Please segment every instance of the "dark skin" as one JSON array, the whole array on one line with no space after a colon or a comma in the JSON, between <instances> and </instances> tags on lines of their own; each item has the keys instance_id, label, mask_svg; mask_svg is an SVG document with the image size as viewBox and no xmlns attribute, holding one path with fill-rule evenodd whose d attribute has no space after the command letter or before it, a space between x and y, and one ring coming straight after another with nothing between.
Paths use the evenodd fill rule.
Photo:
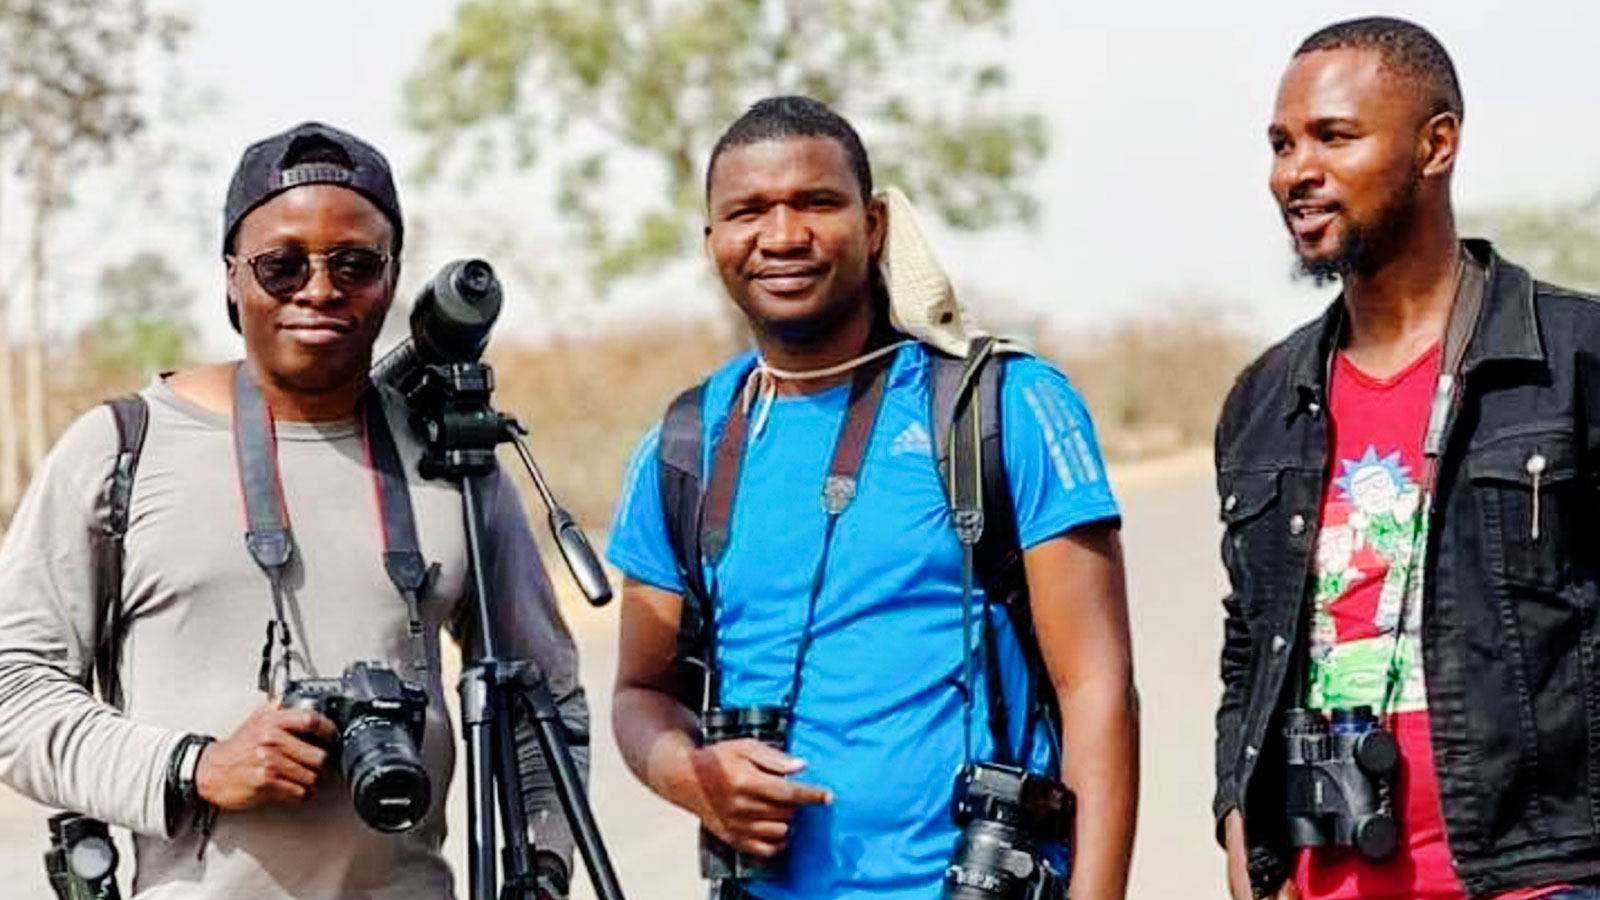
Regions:
<instances>
[{"instance_id":1,"label":"dark skin","mask_svg":"<svg viewBox=\"0 0 1600 900\"><path fill-rule=\"evenodd\" d=\"M821 368L851 359L865 350L878 314L870 277L886 229L882 208L863 199L842 147L828 138L790 138L749 145L726 152L712 170L706 247L730 295L747 315L763 355L777 367L801 370ZM1023 556L1042 655L1062 712L1067 748L1060 775L1078 796L1071 895L1082 900L1120 900L1125 894L1137 799L1138 716L1118 531L1092 525L1042 543ZM697 717L675 697L674 660L681 596L631 579L624 583L618 679L612 721L623 756L635 774L658 794L695 814L711 832L744 852L767 857L783 849L795 811L803 805L830 802L828 791L789 778L803 771L804 762L750 740L696 747Z\"/></svg>"},{"instance_id":2,"label":"dark skin","mask_svg":"<svg viewBox=\"0 0 1600 900\"><path fill-rule=\"evenodd\" d=\"M246 348L245 360L275 418L287 421L330 421L352 417L366 387L373 347L392 299L398 268L391 260L385 280L361 291L344 292L330 279L322 254L341 247L359 246L391 252L392 226L380 210L360 194L334 184L309 184L283 192L249 213L240 224L232 253L226 258L226 291L237 310ZM256 282L247 260L263 251L293 247L313 254L311 280L291 298L281 299L266 293ZM212 410L231 413L233 363L223 363L179 372L167 380L175 390Z\"/></svg>"},{"instance_id":3,"label":"dark skin","mask_svg":"<svg viewBox=\"0 0 1600 900\"><path fill-rule=\"evenodd\" d=\"M763 357L776 368L797 371L825 368L858 356L866 346L877 317L870 289L870 273L883 246L888 218L880 200L864 198L843 146L830 138L810 137L767 141L730 148L715 162L708 192L708 223L705 230L705 250L730 298L747 317ZM778 390L813 390L838 382L779 381Z\"/></svg>"},{"instance_id":4,"label":"dark skin","mask_svg":"<svg viewBox=\"0 0 1600 900\"><path fill-rule=\"evenodd\" d=\"M1350 323L1346 352L1359 369L1381 378L1396 373L1442 337L1453 300L1459 251L1450 196L1450 183L1460 139L1460 121L1452 112L1429 116L1420 88L1408 77L1384 66L1377 51L1358 49L1316 51L1295 58L1284 75L1268 135L1274 154L1270 184L1301 258L1314 259L1336 253L1352 228L1373 226L1408 193L1412 194L1406 227L1373 249L1371 265L1344 275L1343 287Z\"/></svg>"},{"instance_id":5,"label":"dark skin","mask_svg":"<svg viewBox=\"0 0 1600 900\"><path fill-rule=\"evenodd\" d=\"M1372 249L1370 264L1345 274L1342 280L1349 327L1344 351L1358 368L1379 378L1393 375L1443 339L1455 293L1459 254L1450 196L1450 183L1460 139L1460 120L1454 113L1430 114L1419 84L1384 66L1377 51L1350 48L1314 52L1295 57L1283 76L1268 136L1274 155L1269 185L1282 210L1297 252L1308 260L1335 254L1352 228L1375 226L1402 201L1412 204L1401 231L1377 229L1387 240ZM1230 891L1235 900L1250 900L1244 819L1237 808L1224 819ZM1279 898L1300 897L1291 880L1280 891Z\"/></svg>"},{"instance_id":6,"label":"dark skin","mask_svg":"<svg viewBox=\"0 0 1600 900\"><path fill-rule=\"evenodd\" d=\"M331 281L324 259L313 257L311 279L289 299L270 296L257 284L246 259L265 250L294 246L317 255L347 245L390 251L393 231L387 217L360 194L339 186L314 183L286 191L251 212L242 220L227 267L227 296L237 305L246 348L245 363L275 418L285 421L333 421L352 417L367 386L373 346L392 299L396 272L392 261L385 279L368 288L347 294ZM223 811L242 811L264 806L302 803L314 795L338 732L328 719L308 710L282 710L275 699L255 709L232 734L205 747L195 776L200 797ZM208 409L231 416L235 362L197 367L170 376L166 382L179 394Z\"/></svg>"}]
</instances>

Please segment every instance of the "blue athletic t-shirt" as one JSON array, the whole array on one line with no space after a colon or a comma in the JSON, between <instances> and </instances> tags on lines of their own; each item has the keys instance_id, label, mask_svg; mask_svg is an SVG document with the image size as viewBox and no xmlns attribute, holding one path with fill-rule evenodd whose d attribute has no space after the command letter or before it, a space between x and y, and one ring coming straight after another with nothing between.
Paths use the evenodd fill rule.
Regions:
<instances>
[{"instance_id":1,"label":"blue athletic t-shirt","mask_svg":"<svg viewBox=\"0 0 1600 900\"><path fill-rule=\"evenodd\" d=\"M796 703L789 752L808 764L795 778L831 789L834 803L800 810L791 830L787 880L748 882L750 891L769 900L933 900L959 834L949 810L955 776L963 761L962 551L952 530L931 436L928 355L919 344L897 351L852 502L836 524ZM822 487L848 403L849 386L843 385L812 394L778 396L759 430L755 413L733 505L727 551L706 579L714 585L722 707L781 706L788 693L824 534ZM1035 357L1005 357L1001 417L1005 460L1024 549L1083 525L1119 517L1086 408L1063 374ZM666 532L659 491L658 431L652 428L635 453L610 538L608 559L630 577L673 592L684 590ZM1022 748L1029 673L1003 612L994 612L1015 748ZM740 379L753 363L746 354L714 373L703 396L706 465ZM992 752L981 657L977 657L971 737L976 757L987 760ZM1041 724L1030 742L1029 769L1058 776L1058 755Z\"/></svg>"}]
</instances>

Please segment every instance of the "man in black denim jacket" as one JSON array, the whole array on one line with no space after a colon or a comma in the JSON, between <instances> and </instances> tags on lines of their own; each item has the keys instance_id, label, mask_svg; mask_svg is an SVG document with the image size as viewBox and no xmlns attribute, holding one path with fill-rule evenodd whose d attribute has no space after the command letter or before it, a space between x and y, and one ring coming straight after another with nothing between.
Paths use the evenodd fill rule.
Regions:
<instances>
[{"instance_id":1,"label":"man in black denim jacket","mask_svg":"<svg viewBox=\"0 0 1600 900\"><path fill-rule=\"evenodd\" d=\"M1267 352L1242 374L1225 405L1215 439L1218 489L1225 530L1222 553L1231 583L1221 670L1224 689L1217 717L1217 830L1228 851L1233 897L1341 895L1288 884L1296 858L1285 833L1283 710L1296 705L1310 632L1313 565L1333 462L1329 383L1336 355L1369 374L1392 375L1442 342L1465 271L1482 278L1481 309L1460 354L1454 402L1448 404L1421 556L1420 638L1437 782L1451 866L1468 895L1482 898L1545 885L1570 886L1559 897L1600 897L1576 886L1600 876L1600 565L1595 543L1600 507L1600 309L1595 299L1540 283L1481 241L1456 240L1449 183L1460 134L1461 100L1447 55L1425 30L1393 19L1366 19L1331 26L1306 40L1285 73L1269 135L1275 154L1271 183L1305 273L1342 282L1343 293L1324 315Z\"/></svg>"}]
</instances>

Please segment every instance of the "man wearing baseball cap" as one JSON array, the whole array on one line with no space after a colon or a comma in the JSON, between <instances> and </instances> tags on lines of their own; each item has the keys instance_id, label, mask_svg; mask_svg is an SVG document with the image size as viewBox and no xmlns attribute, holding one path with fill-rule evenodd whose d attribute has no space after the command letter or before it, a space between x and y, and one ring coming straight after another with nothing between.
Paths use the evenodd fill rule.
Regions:
<instances>
[{"instance_id":1,"label":"man wearing baseball cap","mask_svg":"<svg viewBox=\"0 0 1600 900\"><path fill-rule=\"evenodd\" d=\"M393 298L404 228L389 164L372 146L336 128L309 122L249 146L232 177L224 210L223 251L228 316L244 339L244 358L158 377L138 395L145 415L141 442L127 440L124 408L99 407L78 420L51 451L0 548L0 780L37 801L129 828L134 837L134 898L437 898L453 896L453 877L442 855L445 790L455 761L441 678L439 632L444 626L474 655L476 617L459 494L452 484L416 476L420 448L407 426L404 400L369 383L372 348ZM311 679L336 680L358 661L416 683L426 695L416 816L383 830L353 803L336 755L344 738L335 722L309 707L286 708L279 699ZM570 730L582 734L588 721L572 640L555 606L512 484L497 477L485 495L486 580L496 599L497 649L508 658L531 658L547 676ZM530 730L518 733L529 819L548 893L563 893L572 843ZM396 575L395 558L415 559L414 580ZM120 550L102 538L126 521Z\"/></svg>"}]
</instances>

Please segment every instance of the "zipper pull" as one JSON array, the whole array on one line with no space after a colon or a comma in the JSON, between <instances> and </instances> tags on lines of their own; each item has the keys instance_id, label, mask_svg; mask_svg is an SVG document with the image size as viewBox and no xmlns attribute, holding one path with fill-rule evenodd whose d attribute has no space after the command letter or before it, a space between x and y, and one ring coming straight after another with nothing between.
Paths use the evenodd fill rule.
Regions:
<instances>
[{"instance_id":1,"label":"zipper pull","mask_svg":"<svg viewBox=\"0 0 1600 900\"><path fill-rule=\"evenodd\" d=\"M1529 536L1531 540L1537 542L1540 538L1540 494L1542 483L1542 477L1546 470L1548 460L1536 450L1526 461L1525 467L1532 480L1532 490L1530 531Z\"/></svg>"}]
</instances>

